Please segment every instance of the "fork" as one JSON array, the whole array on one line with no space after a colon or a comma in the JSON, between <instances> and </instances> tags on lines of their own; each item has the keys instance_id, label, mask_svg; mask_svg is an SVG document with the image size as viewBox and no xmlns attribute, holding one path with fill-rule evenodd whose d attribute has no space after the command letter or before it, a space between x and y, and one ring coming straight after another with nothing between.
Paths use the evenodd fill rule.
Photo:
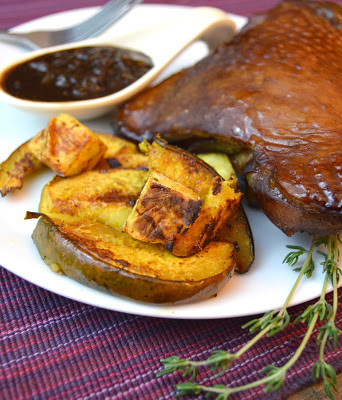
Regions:
<instances>
[{"instance_id":1,"label":"fork","mask_svg":"<svg viewBox=\"0 0 342 400\"><path fill-rule=\"evenodd\" d=\"M66 29L51 31L39 31L24 33L16 33L5 30L0 30L0 40L1 40L34 49L48 47L56 45L69 43L95 37L104 31L111 25L126 14L129 10L142 1L143 0L111 0L101 8L101 10L85 21L79 24Z\"/></svg>"}]
</instances>

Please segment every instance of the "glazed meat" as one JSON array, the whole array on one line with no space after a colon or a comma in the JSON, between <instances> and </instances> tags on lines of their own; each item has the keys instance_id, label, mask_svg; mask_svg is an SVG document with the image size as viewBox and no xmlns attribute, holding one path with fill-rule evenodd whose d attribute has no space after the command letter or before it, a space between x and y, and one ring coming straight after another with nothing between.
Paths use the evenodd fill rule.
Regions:
<instances>
[{"instance_id":1,"label":"glazed meat","mask_svg":"<svg viewBox=\"0 0 342 400\"><path fill-rule=\"evenodd\" d=\"M157 133L169 141L179 143L193 151L213 148L240 155L233 157L246 175L249 184L260 206L273 223L289 235L297 231L307 231L321 234L342 233L342 8L333 3L289 0L283 2L265 14L253 17L245 28L229 43L222 45L206 58L191 68L179 72L153 88L149 89L124 105L119 110L114 125L118 134L140 141L143 137L150 139Z\"/></svg>"}]
</instances>

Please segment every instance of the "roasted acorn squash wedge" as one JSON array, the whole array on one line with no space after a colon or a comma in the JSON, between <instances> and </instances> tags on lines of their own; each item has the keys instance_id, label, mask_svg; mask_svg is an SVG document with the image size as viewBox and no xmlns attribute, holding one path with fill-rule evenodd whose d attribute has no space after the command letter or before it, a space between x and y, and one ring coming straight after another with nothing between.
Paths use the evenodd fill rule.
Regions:
<instances>
[{"instance_id":1,"label":"roasted acorn squash wedge","mask_svg":"<svg viewBox=\"0 0 342 400\"><path fill-rule=\"evenodd\" d=\"M105 144L106 148L105 152L102 157L98 163L95 167L96 169L125 168L138 168L148 170L148 157L142 154L141 153L137 145L133 143L115 136L111 135L107 133L97 133L98 138Z\"/></svg>"},{"instance_id":2,"label":"roasted acorn squash wedge","mask_svg":"<svg viewBox=\"0 0 342 400\"><path fill-rule=\"evenodd\" d=\"M120 295L144 302L161 303L170 303L196 301L206 299L216 295L227 282L235 269L234 246L228 243L213 242L202 251L193 256L185 258L178 258L173 255L161 245L146 243L136 240L125 234L98 222L67 216L60 218L51 218L43 214L33 213L28 213L26 218L35 218L40 217L32 235L33 240L41 256L47 265L59 270L71 278L83 284L103 291Z\"/></svg>"},{"instance_id":3,"label":"roasted acorn squash wedge","mask_svg":"<svg viewBox=\"0 0 342 400\"><path fill-rule=\"evenodd\" d=\"M244 210L241 205L240 205L230 217L217 234L215 240L228 242L234 244L235 248L236 270L239 274L248 272L254 260L255 255L254 246L254 242L250 226Z\"/></svg>"},{"instance_id":4,"label":"roasted acorn squash wedge","mask_svg":"<svg viewBox=\"0 0 342 400\"><path fill-rule=\"evenodd\" d=\"M236 270L239 273L244 273L248 271L254 259L255 254L254 249L254 242L252 232L245 212L241 204L240 204L233 214L229 217L227 221L221 228L217 234L215 240L226 241L235 245L236 249L235 257L237 265ZM238 185L237 175L236 174L233 166L227 154L221 153L203 153L196 155L202 160L209 164L213 168L227 181L229 181L233 188L237 189Z\"/></svg>"},{"instance_id":5,"label":"roasted acorn squash wedge","mask_svg":"<svg viewBox=\"0 0 342 400\"><path fill-rule=\"evenodd\" d=\"M124 230L125 232L136 239L147 242L156 243L162 243L168 250L172 251L175 240L185 234L197 218L202 204L201 200L196 192L180 183L168 178L156 171L152 170L148 180L138 198L132 211L129 215Z\"/></svg>"},{"instance_id":6,"label":"roasted acorn squash wedge","mask_svg":"<svg viewBox=\"0 0 342 400\"><path fill-rule=\"evenodd\" d=\"M35 157L29 149L29 140L13 151L13 152L7 159L0 164L0 192L3 197L8 193L14 190L22 188L26 176L42 168L43 164Z\"/></svg>"},{"instance_id":7,"label":"roasted acorn squash wedge","mask_svg":"<svg viewBox=\"0 0 342 400\"><path fill-rule=\"evenodd\" d=\"M149 156L149 168L151 172L156 171L172 181L177 182L185 187L194 191L198 196L201 202L201 207L196 218L194 218L189 226L184 225L179 227L180 234L176 235L170 240L166 238L165 243L173 254L181 257L185 257L199 252L212 241L217 233L237 207L241 198L241 194L231 187L231 182L223 179L214 169L194 155L178 147L169 145L157 137L152 144L144 142L140 145L141 150ZM158 215L158 209L151 207L145 207L144 220L137 215L129 217L130 226L125 231L133 237L141 237L141 240L152 241L149 236L144 236L143 232L150 231L158 232L160 227L156 222ZM170 218L169 226L173 217L172 213L165 213L163 224ZM139 218L139 224L134 223L134 217ZM160 202L163 197L163 191L160 191Z\"/></svg>"},{"instance_id":8,"label":"roasted acorn squash wedge","mask_svg":"<svg viewBox=\"0 0 342 400\"><path fill-rule=\"evenodd\" d=\"M126 221L149 175L147 171L131 169L111 169L109 170L98 170L88 171L80 175L64 178L57 176L43 188L39 208L39 212L49 215L64 214L91 219L103 223L121 231L123 231Z\"/></svg>"},{"instance_id":9,"label":"roasted acorn squash wedge","mask_svg":"<svg viewBox=\"0 0 342 400\"><path fill-rule=\"evenodd\" d=\"M56 117L51 118L47 126L34 137L29 143L29 150L45 165L57 174L64 176L69 176L78 174L85 171L93 169L105 152L106 147L102 140L93 132L87 127L68 114L61 114Z\"/></svg>"}]
</instances>

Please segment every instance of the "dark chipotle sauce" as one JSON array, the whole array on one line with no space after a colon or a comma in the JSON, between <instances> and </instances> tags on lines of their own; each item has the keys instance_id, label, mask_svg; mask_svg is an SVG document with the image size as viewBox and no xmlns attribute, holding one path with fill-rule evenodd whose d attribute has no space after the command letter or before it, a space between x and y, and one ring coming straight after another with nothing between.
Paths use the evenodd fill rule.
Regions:
<instances>
[{"instance_id":1,"label":"dark chipotle sauce","mask_svg":"<svg viewBox=\"0 0 342 400\"><path fill-rule=\"evenodd\" d=\"M109 47L85 47L69 49L40 56L18 65L8 70L5 74L1 84L6 92L16 97L35 101L56 102L94 99L114 93L128 86L147 72L153 65L151 59L142 53L108 46Z\"/></svg>"}]
</instances>

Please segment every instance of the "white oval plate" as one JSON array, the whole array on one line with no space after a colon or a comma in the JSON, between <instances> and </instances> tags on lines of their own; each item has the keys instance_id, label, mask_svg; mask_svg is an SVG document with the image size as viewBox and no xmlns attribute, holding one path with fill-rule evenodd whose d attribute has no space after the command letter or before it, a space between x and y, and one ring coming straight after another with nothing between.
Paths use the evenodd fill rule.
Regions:
<instances>
[{"instance_id":1,"label":"white oval plate","mask_svg":"<svg viewBox=\"0 0 342 400\"><path fill-rule=\"evenodd\" d=\"M234 317L250 315L281 307L297 276L296 272L282 262L288 251L286 244L297 244L308 248L310 244L310 236L299 233L290 239L278 229L259 211L245 207L250 221L254 237L256 258L251 270L247 274L234 276L215 298L200 302L184 305L163 306L146 304L103 293L86 287L66 277L52 272L41 259L31 239L31 234L36 224L35 220L24 221L26 211L37 211L42 188L52 177L52 173L47 171L33 175L26 181L23 189L0 199L0 264L10 271L28 281L50 291L77 301L111 310L147 316L186 319L209 319ZM44 127L49 120L18 111L4 103L0 103L0 161L6 159L13 150ZM105 34L122 33L132 27L143 26L156 21L162 22L181 14L186 7L172 6L142 5L137 7ZM64 27L89 16L96 8L91 8L60 13L32 21L17 28L17 30L49 28L49 26ZM319 296L323 281L322 272L319 263L311 279L304 278L290 305L298 304ZM191 65L206 55L206 49L200 42L193 45L178 57L163 74L160 79L180 69ZM1 60L14 58L23 53L21 49L0 42ZM86 123L91 129L110 132L110 116ZM244 17L232 16L240 28L245 22Z\"/></svg>"}]
</instances>

